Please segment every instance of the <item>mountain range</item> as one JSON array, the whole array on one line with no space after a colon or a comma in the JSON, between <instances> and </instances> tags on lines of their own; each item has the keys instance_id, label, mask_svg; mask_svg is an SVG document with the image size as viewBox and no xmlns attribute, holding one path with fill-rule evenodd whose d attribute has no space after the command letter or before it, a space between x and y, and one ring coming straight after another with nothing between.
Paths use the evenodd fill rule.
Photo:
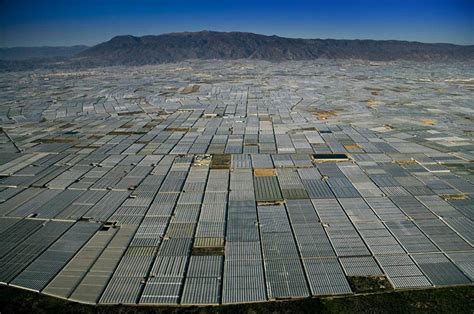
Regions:
<instances>
[{"instance_id":1,"label":"mountain range","mask_svg":"<svg viewBox=\"0 0 474 314\"><path fill-rule=\"evenodd\" d=\"M29 67L52 67L57 66L75 68L118 65L139 65L177 62L189 59L254 59L274 61L293 60L312 60L321 58L332 59L356 59L376 61L406 60L421 61L474 61L474 46L464 46L451 44L437 43L432 44L416 42L389 40L346 40L324 39L306 39L288 38L241 32L224 32L203 31L199 32L185 32L137 37L128 35L115 37L108 41L88 48L83 46L70 47L70 50L60 47L56 50L52 49L49 56L42 47L42 53L36 53L30 52L17 55L22 56L21 60L14 60L5 52L0 50L0 58L7 61L0 61L0 70L12 65ZM41 57L41 61L32 62L30 58L24 58L25 55ZM49 62L48 57L62 57L61 62ZM5 54L9 58L2 58Z\"/></svg>"}]
</instances>

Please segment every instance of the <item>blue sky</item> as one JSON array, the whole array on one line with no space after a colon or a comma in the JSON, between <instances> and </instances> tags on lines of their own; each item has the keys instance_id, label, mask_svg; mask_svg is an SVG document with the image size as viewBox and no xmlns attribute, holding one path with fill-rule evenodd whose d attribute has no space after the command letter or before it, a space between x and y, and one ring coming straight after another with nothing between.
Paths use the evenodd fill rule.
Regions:
<instances>
[{"instance_id":1,"label":"blue sky","mask_svg":"<svg viewBox=\"0 0 474 314\"><path fill-rule=\"evenodd\" d=\"M92 45L109 39L117 35L131 34L137 36L172 32L205 30L226 31L243 31L288 37L352 39L395 39L428 42L444 42L460 44L474 44L474 0L315 0L311 1L247 0L221 0L217 1L201 0L153 0L20 0L0 0L0 47L85 44Z\"/></svg>"}]
</instances>

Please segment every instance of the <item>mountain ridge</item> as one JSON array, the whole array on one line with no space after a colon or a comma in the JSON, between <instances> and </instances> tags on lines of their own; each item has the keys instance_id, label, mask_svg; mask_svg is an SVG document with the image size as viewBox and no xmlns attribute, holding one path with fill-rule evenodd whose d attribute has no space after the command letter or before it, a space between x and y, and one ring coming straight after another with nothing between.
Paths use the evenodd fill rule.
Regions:
<instances>
[{"instance_id":1,"label":"mountain ridge","mask_svg":"<svg viewBox=\"0 0 474 314\"><path fill-rule=\"evenodd\" d=\"M330 59L353 59L371 61L394 61L398 60L419 61L448 61L474 62L474 45L465 46L446 43L424 43L413 41L358 39L319 39L287 38L274 35L270 36L245 32L227 32L202 31L198 32L181 32L142 36L122 35L116 36L107 41L91 47L82 46L62 47L30 47L0 48L0 71L21 71L39 69L77 69L107 66L137 66L150 64L171 63L194 59L208 60L213 59L233 60L238 59L250 59L274 61ZM28 53L15 52L15 58L2 58L2 53L9 49L22 49ZM43 51L34 52L35 48Z\"/></svg>"},{"instance_id":2,"label":"mountain ridge","mask_svg":"<svg viewBox=\"0 0 474 314\"><path fill-rule=\"evenodd\" d=\"M259 59L272 61L295 60L309 60L321 58L338 59L361 59L377 61L406 60L422 61L443 60L455 60L470 61L474 60L474 46L466 46L444 43L424 43L409 41L358 39L351 40L343 39L311 39L279 37L275 35L271 36L244 32L225 32L201 31L199 32L184 32L141 36L121 35L82 51L73 57L77 60L84 59L90 62L105 65L138 65L182 61L188 59Z\"/></svg>"}]
</instances>

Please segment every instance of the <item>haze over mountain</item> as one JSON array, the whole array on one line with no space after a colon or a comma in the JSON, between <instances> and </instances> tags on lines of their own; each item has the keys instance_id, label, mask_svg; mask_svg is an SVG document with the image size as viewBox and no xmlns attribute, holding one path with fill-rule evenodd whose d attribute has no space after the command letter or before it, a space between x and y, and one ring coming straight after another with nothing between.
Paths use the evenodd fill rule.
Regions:
<instances>
[{"instance_id":1,"label":"haze over mountain","mask_svg":"<svg viewBox=\"0 0 474 314\"><path fill-rule=\"evenodd\" d=\"M48 58L65 57L69 57L74 55L88 48L88 46L80 45L74 45L76 46L62 47L52 47L48 46L38 47L20 47L4 48L0 48L0 60L22 60L41 59Z\"/></svg>"},{"instance_id":2,"label":"haze over mountain","mask_svg":"<svg viewBox=\"0 0 474 314\"><path fill-rule=\"evenodd\" d=\"M67 59L55 60L44 59L34 63L32 60L20 61L0 61L0 70L25 70L37 67L54 67L77 68L118 65L139 65L165 63L182 61L188 59L256 59L273 61L296 60L311 60L320 58L335 59L355 59L379 61L404 60L423 61L474 61L474 46L466 46L438 43L432 44L415 42L388 40L346 40L324 39L299 39L240 32L224 32L202 31L163 34L163 35L137 37L128 35L115 37L108 41L86 49L82 46L69 47L69 51L63 47L58 47L58 51L67 52L76 49L80 50L72 55L63 54ZM36 56L41 54L30 51L29 56Z\"/></svg>"}]
</instances>

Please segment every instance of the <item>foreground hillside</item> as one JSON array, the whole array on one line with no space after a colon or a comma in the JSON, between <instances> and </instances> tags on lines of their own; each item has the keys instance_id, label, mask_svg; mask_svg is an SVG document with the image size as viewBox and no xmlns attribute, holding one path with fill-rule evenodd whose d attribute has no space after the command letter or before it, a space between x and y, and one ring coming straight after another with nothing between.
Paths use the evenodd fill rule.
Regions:
<instances>
[{"instance_id":1,"label":"foreground hillside","mask_svg":"<svg viewBox=\"0 0 474 314\"><path fill-rule=\"evenodd\" d=\"M430 290L419 290L343 297L339 298L314 298L292 301L211 307L172 307L168 306L158 307L112 306L102 306L84 305L37 294L32 292L0 286L0 309L2 313L43 313L57 312L66 313L193 313L290 313L294 312L303 313L430 313L471 313L474 306L474 287L455 287Z\"/></svg>"}]
</instances>

